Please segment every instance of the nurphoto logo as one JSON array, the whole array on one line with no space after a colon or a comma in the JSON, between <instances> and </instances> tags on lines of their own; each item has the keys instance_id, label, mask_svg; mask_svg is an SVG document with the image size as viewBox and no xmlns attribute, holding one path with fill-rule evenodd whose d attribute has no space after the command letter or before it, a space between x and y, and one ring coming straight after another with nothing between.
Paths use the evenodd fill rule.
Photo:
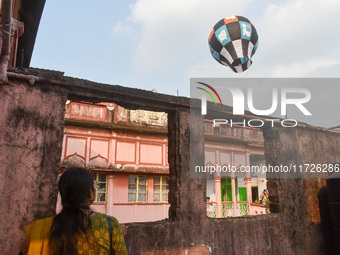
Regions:
<instances>
[{"instance_id":1,"label":"nurphoto logo","mask_svg":"<svg viewBox=\"0 0 340 255\"><path fill-rule=\"evenodd\" d=\"M236 122L231 119L213 119L214 127L221 125L222 124L239 125L251 127L262 127L267 122L271 122L272 127L274 126L274 122L281 122L282 127L294 127L299 123L294 119L287 119L287 106L291 105L301 112L304 116L312 116L312 113L307 109L306 105L311 99L311 93L307 88L292 87L270 88L270 96L264 99L267 101L271 101L271 105L265 109L257 109L255 106L253 88L249 87L248 88L228 87L223 87L223 92L228 91L227 93L231 94L232 99L233 115L245 115L245 110L248 106L248 111L257 116L267 116L279 110L280 114L283 118L277 119L256 118ZM207 115L207 94L211 97L216 106L217 104L215 96L219 101L222 106L222 101L220 95L213 86L202 82L196 82L199 84L204 86L206 88L196 87L204 92L201 96L201 115Z\"/></svg>"}]
</instances>

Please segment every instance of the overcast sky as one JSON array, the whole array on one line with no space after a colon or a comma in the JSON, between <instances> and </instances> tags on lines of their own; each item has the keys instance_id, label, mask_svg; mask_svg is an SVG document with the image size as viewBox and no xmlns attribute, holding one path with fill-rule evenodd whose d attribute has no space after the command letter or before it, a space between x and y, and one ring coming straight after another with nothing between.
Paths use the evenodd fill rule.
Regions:
<instances>
[{"instance_id":1,"label":"overcast sky","mask_svg":"<svg viewBox=\"0 0 340 255\"><path fill-rule=\"evenodd\" d=\"M47 0L39 29L30 66L66 72L65 75L110 84L116 84L149 90L155 88L161 93L176 95L178 89L181 96L189 96L190 86L190 77L227 77L231 78L254 77L340 77L340 35L338 27L340 8L340 1L336 0L274 0L232 0L102 0L96 1L82 0ZM243 73L237 74L230 69L217 63L209 53L208 38L213 25L222 18L233 15L240 15L246 17L255 25L259 36L259 45L251 67Z\"/></svg>"}]
</instances>

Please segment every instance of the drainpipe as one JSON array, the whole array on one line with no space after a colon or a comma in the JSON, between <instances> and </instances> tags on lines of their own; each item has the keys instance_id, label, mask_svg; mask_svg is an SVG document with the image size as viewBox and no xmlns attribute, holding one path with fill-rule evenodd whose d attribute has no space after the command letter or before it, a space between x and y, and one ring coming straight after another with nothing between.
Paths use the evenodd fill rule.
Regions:
<instances>
[{"instance_id":1,"label":"drainpipe","mask_svg":"<svg viewBox=\"0 0 340 255\"><path fill-rule=\"evenodd\" d=\"M12 10L12 0L2 0L1 9L1 39L2 43L1 44L0 65L0 82L7 82L7 71L8 63L10 55L10 48L11 30L11 26L12 20L11 16Z\"/></svg>"}]
</instances>

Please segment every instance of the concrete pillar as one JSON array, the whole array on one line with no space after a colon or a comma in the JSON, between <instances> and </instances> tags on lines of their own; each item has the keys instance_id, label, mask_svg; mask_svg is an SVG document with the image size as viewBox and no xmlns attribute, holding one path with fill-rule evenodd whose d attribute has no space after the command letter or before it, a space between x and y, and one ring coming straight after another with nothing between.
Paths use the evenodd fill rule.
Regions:
<instances>
[{"instance_id":1,"label":"concrete pillar","mask_svg":"<svg viewBox=\"0 0 340 255\"><path fill-rule=\"evenodd\" d=\"M216 214L217 218L221 218L222 216L222 209L221 192L221 177L215 177L215 183L216 199L216 206L217 204Z\"/></svg>"},{"instance_id":2,"label":"concrete pillar","mask_svg":"<svg viewBox=\"0 0 340 255\"><path fill-rule=\"evenodd\" d=\"M19 250L24 238L23 227L31 221L54 215L56 207L57 195L57 178L60 171L59 166L62 149L64 117L66 94L60 89L45 83L41 88L39 84L32 86L24 82L14 82L10 81L9 85L1 83L0 90L1 99L0 104L0 188L1 198L0 209L2 216L0 223L0 248L1 254L19 254Z\"/></svg>"},{"instance_id":3,"label":"concrete pillar","mask_svg":"<svg viewBox=\"0 0 340 255\"><path fill-rule=\"evenodd\" d=\"M107 175L107 206L106 211L108 215L113 215L114 207L113 209L114 195L114 178L115 178L113 174L111 173Z\"/></svg>"},{"instance_id":4,"label":"concrete pillar","mask_svg":"<svg viewBox=\"0 0 340 255\"><path fill-rule=\"evenodd\" d=\"M115 137L117 136L115 132L112 129L111 133L110 144L110 148L109 163L113 165L117 164L116 163L115 161L116 159L115 160L116 150L116 142Z\"/></svg>"},{"instance_id":5,"label":"concrete pillar","mask_svg":"<svg viewBox=\"0 0 340 255\"><path fill-rule=\"evenodd\" d=\"M250 204L252 200L251 182L251 178L245 178L246 185L247 195L248 211L248 213L249 215L251 210L250 206L251 206Z\"/></svg>"},{"instance_id":6,"label":"concrete pillar","mask_svg":"<svg viewBox=\"0 0 340 255\"><path fill-rule=\"evenodd\" d=\"M204 151L203 118L200 112L194 114L187 110L181 111L173 111L168 114L168 151L170 178L169 185L169 202L171 205L169 211L169 218L179 220L190 221L193 219L199 219L203 218L202 221L206 218L206 207L204 190L205 182L203 178L192 178L191 173L191 166L194 173L195 165L204 165Z\"/></svg>"},{"instance_id":7,"label":"concrete pillar","mask_svg":"<svg viewBox=\"0 0 340 255\"><path fill-rule=\"evenodd\" d=\"M247 194L248 210L248 215L250 214L251 210L252 195L251 184L251 180L252 180L249 172L247 172L245 177L246 185ZM246 165L250 166L250 151L251 150L247 149L246 158Z\"/></svg>"},{"instance_id":8,"label":"concrete pillar","mask_svg":"<svg viewBox=\"0 0 340 255\"><path fill-rule=\"evenodd\" d=\"M85 153L85 157L86 167L90 166L89 165L90 160L91 144L91 139L89 136L86 140L86 144L85 147L86 145L85 149L86 149ZM91 130L90 130L88 130L88 134L90 134L91 136L92 132Z\"/></svg>"},{"instance_id":9,"label":"concrete pillar","mask_svg":"<svg viewBox=\"0 0 340 255\"><path fill-rule=\"evenodd\" d=\"M235 178L233 175L231 178L231 184L232 194L233 210L233 216L235 217L237 216L237 212L236 207L237 206L236 199L236 191Z\"/></svg>"}]
</instances>

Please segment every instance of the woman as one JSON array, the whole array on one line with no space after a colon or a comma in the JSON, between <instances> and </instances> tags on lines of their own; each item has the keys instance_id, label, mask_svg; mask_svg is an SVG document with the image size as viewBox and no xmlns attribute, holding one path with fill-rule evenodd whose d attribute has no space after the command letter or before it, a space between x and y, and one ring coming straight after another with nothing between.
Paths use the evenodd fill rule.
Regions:
<instances>
[{"instance_id":1,"label":"woman","mask_svg":"<svg viewBox=\"0 0 340 255\"><path fill-rule=\"evenodd\" d=\"M266 190L265 188L260 196L260 203L262 204L266 204L266 202L268 199L269 197L267 188Z\"/></svg>"},{"instance_id":2,"label":"woman","mask_svg":"<svg viewBox=\"0 0 340 255\"><path fill-rule=\"evenodd\" d=\"M72 167L65 171L60 178L58 186L63 207L62 211L54 217L50 217L42 220L34 221L25 227L26 239L21 249L22 254L35 255L45 254L62 255L85 254L110 254L123 255L128 254L124 241L124 238L117 220L113 217L109 217L105 214L97 213L91 210L90 206L95 199L96 191L92 174L84 168ZM112 243L110 243L110 235L112 235ZM113 251L110 253L111 247Z\"/></svg>"}]
</instances>

